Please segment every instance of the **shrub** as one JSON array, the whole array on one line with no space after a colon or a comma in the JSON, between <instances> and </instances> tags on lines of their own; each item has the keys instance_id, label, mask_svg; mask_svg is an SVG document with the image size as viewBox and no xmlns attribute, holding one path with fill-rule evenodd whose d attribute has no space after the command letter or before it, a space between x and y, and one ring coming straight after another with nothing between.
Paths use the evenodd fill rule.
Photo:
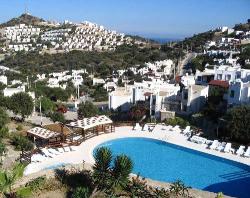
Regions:
<instances>
[{"instance_id":1,"label":"shrub","mask_svg":"<svg viewBox=\"0 0 250 198\"><path fill-rule=\"evenodd\" d=\"M18 125L16 129L18 131L19 131L23 130L23 126L22 125Z\"/></svg>"},{"instance_id":2,"label":"shrub","mask_svg":"<svg viewBox=\"0 0 250 198\"><path fill-rule=\"evenodd\" d=\"M12 139L12 144L14 145L17 150L26 150L24 151L32 150L34 146L32 142L27 138L19 134L16 134L12 136L11 141Z\"/></svg>"},{"instance_id":3,"label":"shrub","mask_svg":"<svg viewBox=\"0 0 250 198\"><path fill-rule=\"evenodd\" d=\"M41 189L41 188L45 183L46 178L44 177L40 177L36 178L33 180L29 182L24 186L29 187L30 187L31 190L34 191Z\"/></svg>"},{"instance_id":4,"label":"shrub","mask_svg":"<svg viewBox=\"0 0 250 198\"><path fill-rule=\"evenodd\" d=\"M185 120L184 119L179 117L174 117L176 118L170 118L165 121L166 124L171 125L173 126L178 125L182 128L184 128L189 125L190 125L189 121Z\"/></svg>"},{"instance_id":5,"label":"shrub","mask_svg":"<svg viewBox=\"0 0 250 198\"><path fill-rule=\"evenodd\" d=\"M79 187L75 189L72 195L72 198L88 198L90 196L89 193L89 189L84 187Z\"/></svg>"},{"instance_id":6,"label":"shrub","mask_svg":"<svg viewBox=\"0 0 250 198\"><path fill-rule=\"evenodd\" d=\"M9 119L8 115L4 109L0 107L0 130L2 128L8 123Z\"/></svg>"},{"instance_id":7,"label":"shrub","mask_svg":"<svg viewBox=\"0 0 250 198\"><path fill-rule=\"evenodd\" d=\"M0 129L0 139L5 138L9 136L9 131L7 127L4 127Z\"/></svg>"},{"instance_id":8,"label":"shrub","mask_svg":"<svg viewBox=\"0 0 250 198\"><path fill-rule=\"evenodd\" d=\"M19 188L16 192L16 197L19 198L25 198L32 197L32 191L30 187L21 187L23 188Z\"/></svg>"},{"instance_id":9,"label":"shrub","mask_svg":"<svg viewBox=\"0 0 250 198\"><path fill-rule=\"evenodd\" d=\"M55 123L56 122L66 123L65 122L65 118L63 114L64 113L59 112L55 112L51 114L50 115L51 120Z\"/></svg>"}]
</instances>

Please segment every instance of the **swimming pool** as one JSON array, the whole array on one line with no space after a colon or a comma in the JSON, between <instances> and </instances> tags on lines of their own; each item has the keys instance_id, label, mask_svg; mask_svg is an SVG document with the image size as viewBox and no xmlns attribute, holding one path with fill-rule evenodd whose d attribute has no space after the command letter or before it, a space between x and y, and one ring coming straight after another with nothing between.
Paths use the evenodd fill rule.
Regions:
<instances>
[{"instance_id":1,"label":"swimming pool","mask_svg":"<svg viewBox=\"0 0 250 198\"><path fill-rule=\"evenodd\" d=\"M190 149L179 146L161 141L147 138L122 138L105 142L97 146L94 151L98 148L103 146L110 148L115 156L119 154L126 154L133 160L134 166L133 173L140 173L141 176L155 180L166 182L173 182L177 180L181 180L188 186L195 188L213 192L222 192L227 195L231 196L247 198L250 192L249 188L250 184L250 166L239 163Z\"/></svg>"}]
</instances>

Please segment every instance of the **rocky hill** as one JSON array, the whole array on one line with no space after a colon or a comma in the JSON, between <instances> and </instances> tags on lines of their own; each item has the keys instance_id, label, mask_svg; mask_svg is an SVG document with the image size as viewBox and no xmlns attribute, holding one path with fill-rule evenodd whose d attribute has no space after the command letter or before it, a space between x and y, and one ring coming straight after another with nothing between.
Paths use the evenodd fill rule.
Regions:
<instances>
[{"instance_id":1,"label":"rocky hill","mask_svg":"<svg viewBox=\"0 0 250 198\"><path fill-rule=\"evenodd\" d=\"M12 19L4 23L0 24L0 27L12 26L23 23L23 24L30 25L36 25L42 22L45 22L45 20L41 18L30 15L30 14L25 13L16 18L12 18Z\"/></svg>"}]
</instances>

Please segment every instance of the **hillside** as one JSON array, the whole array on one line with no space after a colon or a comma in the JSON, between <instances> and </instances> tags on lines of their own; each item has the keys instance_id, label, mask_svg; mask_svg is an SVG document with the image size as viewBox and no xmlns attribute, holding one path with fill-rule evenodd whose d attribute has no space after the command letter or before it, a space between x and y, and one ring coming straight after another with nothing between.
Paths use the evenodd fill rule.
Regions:
<instances>
[{"instance_id":1,"label":"hillside","mask_svg":"<svg viewBox=\"0 0 250 198\"><path fill-rule=\"evenodd\" d=\"M45 22L45 20L41 18L30 15L30 14L25 13L16 18L12 18L12 19L4 23L0 24L0 27L12 26L23 23L23 24L30 25L35 25L41 22Z\"/></svg>"}]
</instances>

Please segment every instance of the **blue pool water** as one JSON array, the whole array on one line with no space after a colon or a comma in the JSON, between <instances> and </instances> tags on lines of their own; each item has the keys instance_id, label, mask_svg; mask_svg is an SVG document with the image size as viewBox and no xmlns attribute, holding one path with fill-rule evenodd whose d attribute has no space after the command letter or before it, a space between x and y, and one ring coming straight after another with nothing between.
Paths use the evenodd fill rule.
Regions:
<instances>
[{"instance_id":1,"label":"blue pool water","mask_svg":"<svg viewBox=\"0 0 250 198\"><path fill-rule=\"evenodd\" d=\"M97 146L94 151L100 147L107 147L111 149L114 156L121 154L125 154L131 158L134 164L133 174L140 173L141 176L164 182L173 182L177 180L180 180L184 182L186 186L213 192L222 192L226 195L245 198L250 197L250 166L204 153L165 142L146 138L122 138L103 143Z\"/></svg>"}]
</instances>

